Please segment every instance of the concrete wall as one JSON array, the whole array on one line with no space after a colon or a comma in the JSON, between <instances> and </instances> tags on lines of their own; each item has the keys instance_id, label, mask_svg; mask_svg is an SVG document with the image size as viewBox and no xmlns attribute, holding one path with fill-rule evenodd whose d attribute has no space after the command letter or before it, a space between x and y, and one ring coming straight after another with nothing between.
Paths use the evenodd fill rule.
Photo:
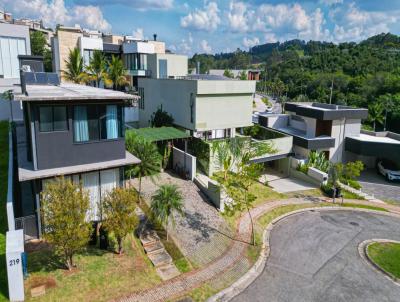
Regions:
<instances>
[{"instance_id":1,"label":"concrete wall","mask_svg":"<svg viewBox=\"0 0 400 302\"><path fill-rule=\"evenodd\" d=\"M181 169L186 169L184 170L188 172L190 180L192 180L193 181L196 176L196 157L191 155L187 153L186 154L181 150L175 147L173 147L173 168L178 167Z\"/></svg>"},{"instance_id":2,"label":"concrete wall","mask_svg":"<svg viewBox=\"0 0 400 302\"><path fill-rule=\"evenodd\" d=\"M255 85L251 85L254 81L223 81L159 79L144 79L140 78L138 81L138 88L144 88L144 109L140 109L139 118L141 127L145 127L149 125L149 121L152 114L160 105L173 116L176 124L190 130L200 131L241 127L252 125L252 98L251 87L255 89ZM191 122L191 102L193 102L193 122ZM237 84L245 82L245 85Z\"/></svg>"},{"instance_id":3,"label":"concrete wall","mask_svg":"<svg viewBox=\"0 0 400 302\"><path fill-rule=\"evenodd\" d=\"M164 54L165 52L165 42L159 41L149 40L148 43L154 45L154 52L158 54Z\"/></svg>"},{"instance_id":4,"label":"concrete wall","mask_svg":"<svg viewBox=\"0 0 400 302\"><path fill-rule=\"evenodd\" d=\"M9 101L4 101L0 96L0 120L7 120L11 119L10 106ZM16 101L12 101L12 110L14 121L22 121L23 119L23 114L20 102Z\"/></svg>"},{"instance_id":5,"label":"concrete wall","mask_svg":"<svg viewBox=\"0 0 400 302\"><path fill-rule=\"evenodd\" d=\"M61 80L65 80L61 71L66 70L66 65L65 60L68 60L69 52L76 47L78 47L79 38L83 36L82 32L78 30L57 30L57 36L53 38L53 42L52 47L54 58L53 56L55 71L61 76Z\"/></svg>"},{"instance_id":6,"label":"concrete wall","mask_svg":"<svg viewBox=\"0 0 400 302\"><path fill-rule=\"evenodd\" d=\"M29 32L29 27L24 25L20 25L4 23L0 23L0 36L11 37L20 38L24 38L26 43L26 54L30 55L31 53L30 37Z\"/></svg>"},{"instance_id":7,"label":"concrete wall","mask_svg":"<svg viewBox=\"0 0 400 302\"><path fill-rule=\"evenodd\" d=\"M139 109L136 107L128 107L124 108L124 114L125 122L127 123L134 122L138 122L139 120Z\"/></svg>"},{"instance_id":8,"label":"concrete wall","mask_svg":"<svg viewBox=\"0 0 400 302\"><path fill-rule=\"evenodd\" d=\"M160 73L160 60L167 60L167 77L180 77L188 75L188 60L187 56L183 55L171 54L161 54L157 53L148 56L147 61L148 59L148 69L151 70L151 78L161 78L162 76Z\"/></svg>"},{"instance_id":9,"label":"concrete wall","mask_svg":"<svg viewBox=\"0 0 400 302\"><path fill-rule=\"evenodd\" d=\"M85 37L81 36L79 39L79 45L81 50L81 54L83 57L83 53L84 49L93 50L103 50L103 40L100 38L89 37Z\"/></svg>"},{"instance_id":10,"label":"concrete wall","mask_svg":"<svg viewBox=\"0 0 400 302\"><path fill-rule=\"evenodd\" d=\"M316 124L317 120L313 118L303 117L304 120L306 124L306 136L309 137L315 137L316 131Z\"/></svg>"},{"instance_id":11,"label":"concrete wall","mask_svg":"<svg viewBox=\"0 0 400 302\"><path fill-rule=\"evenodd\" d=\"M131 53L135 53L154 54L155 52L155 48L154 44L149 43L141 41L133 41L129 42L124 42L122 45L123 53L127 53L125 54Z\"/></svg>"}]
</instances>

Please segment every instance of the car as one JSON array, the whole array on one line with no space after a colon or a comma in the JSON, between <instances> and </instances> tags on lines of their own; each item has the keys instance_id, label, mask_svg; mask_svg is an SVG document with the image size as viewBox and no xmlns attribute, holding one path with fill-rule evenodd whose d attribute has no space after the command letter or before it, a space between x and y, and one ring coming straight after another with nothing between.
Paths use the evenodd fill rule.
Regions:
<instances>
[{"instance_id":1,"label":"car","mask_svg":"<svg viewBox=\"0 0 400 302\"><path fill-rule=\"evenodd\" d=\"M387 181L391 181L400 180L400 170L397 165L393 162L388 160L379 160L377 164L377 169L379 174L383 175L386 179Z\"/></svg>"}]
</instances>

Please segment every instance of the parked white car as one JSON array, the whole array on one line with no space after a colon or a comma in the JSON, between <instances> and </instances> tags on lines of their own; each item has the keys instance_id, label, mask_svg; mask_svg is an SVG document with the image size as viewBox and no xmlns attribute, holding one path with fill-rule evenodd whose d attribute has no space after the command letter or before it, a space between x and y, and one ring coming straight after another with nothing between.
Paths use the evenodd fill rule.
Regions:
<instances>
[{"instance_id":1,"label":"parked white car","mask_svg":"<svg viewBox=\"0 0 400 302\"><path fill-rule=\"evenodd\" d=\"M377 167L379 173L384 176L389 181L400 180L400 171L397 166L393 163L389 161L382 160L378 162Z\"/></svg>"}]
</instances>

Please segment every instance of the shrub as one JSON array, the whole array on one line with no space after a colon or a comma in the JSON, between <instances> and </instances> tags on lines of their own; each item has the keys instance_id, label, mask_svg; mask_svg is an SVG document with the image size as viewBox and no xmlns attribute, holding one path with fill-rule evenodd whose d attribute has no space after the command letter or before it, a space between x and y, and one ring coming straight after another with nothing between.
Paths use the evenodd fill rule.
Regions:
<instances>
[{"instance_id":1,"label":"shrub","mask_svg":"<svg viewBox=\"0 0 400 302\"><path fill-rule=\"evenodd\" d=\"M347 179L346 183L351 187L358 190L361 189L361 186L358 181L351 179Z\"/></svg>"},{"instance_id":2,"label":"shrub","mask_svg":"<svg viewBox=\"0 0 400 302\"><path fill-rule=\"evenodd\" d=\"M297 166L297 170L305 174L309 173L308 172L308 168L309 168L308 164L301 163Z\"/></svg>"}]
</instances>

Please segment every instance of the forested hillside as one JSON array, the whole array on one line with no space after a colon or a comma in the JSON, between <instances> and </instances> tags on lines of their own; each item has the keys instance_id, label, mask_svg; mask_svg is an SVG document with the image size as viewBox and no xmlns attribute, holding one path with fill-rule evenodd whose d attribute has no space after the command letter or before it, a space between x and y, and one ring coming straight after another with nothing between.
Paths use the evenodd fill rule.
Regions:
<instances>
[{"instance_id":1,"label":"forested hillside","mask_svg":"<svg viewBox=\"0 0 400 302\"><path fill-rule=\"evenodd\" d=\"M322 42L293 40L283 43L274 43L255 46L248 52L238 50L234 53L211 55L194 55L190 62L191 66L200 60L202 73L212 68L227 69L235 69L256 67L262 70L262 82L258 83L258 90L266 90L270 93L289 99L287 100L329 102L332 88L332 103L349 105L368 108L377 121L377 130L383 129L385 110L388 110L387 128L396 132L400 132L400 37L392 34L380 34L359 43L347 43L337 44ZM369 124L373 124L372 119Z\"/></svg>"}]
</instances>

